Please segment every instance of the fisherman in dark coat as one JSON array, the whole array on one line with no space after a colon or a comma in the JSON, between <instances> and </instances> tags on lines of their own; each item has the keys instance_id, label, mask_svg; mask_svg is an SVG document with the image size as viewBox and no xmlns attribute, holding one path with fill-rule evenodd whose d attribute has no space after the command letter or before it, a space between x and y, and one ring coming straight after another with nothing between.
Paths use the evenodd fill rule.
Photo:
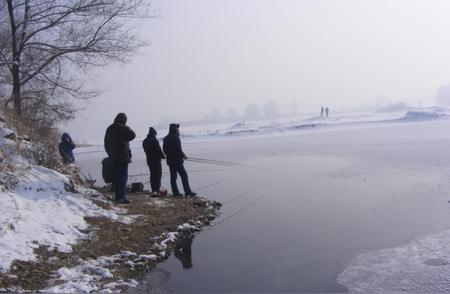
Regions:
<instances>
[{"instance_id":1,"label":"fisherman in dark coat","mask_svg":"<svg viewBox=\"0 0 450 294\"><path fill-rule=\"evenodd\" d=\"M69 164L74 162L75 158L73 153L73 149L77 148L76 147L68 133L63 133L62 136L61 141L59 144L59 152L62 157L62 159L65 164Z\"/></svg>"},{"instance_id":2,"label":"fisherman in dark coat","mask_svg":"<svg viewBox=\"0 0 450 294\"><path fill-rule=\"evenodd\" d=\"M146 138L143 142L143 148L145 152L147 160L147 164L149 168L150 172L150 180L152 192L159 195L161 185L162 169L161 160L166 158L164 154L156 137L157 133L153 127L150 127L149 132Z\"/></svg>"},{"instance_id":3,"label":"fisherman in dark coat","mask_svg":"<svg viewBox=\"0 0 450 294\"><path fill-rule=\"evenodd\" d=\"M112 124L107 128L104 140L104 144L105 150L111 160L113 167L113 182L112 182L115 193L115 202L128 204L129 202L126 196L126 191L128 176L128 165L131 161L131 152L129 142L133 140L136 136L135 132L130 127L126 126L127 116L123 113L119 113L116 117L113 124Z\"/></svg>"},{"instance_id":4,"label":"fisherman in dark coat","mask_svg":"<svg viewBox=\"0 0 450 294\"><path fill-rule=\"evenodd\" d=\"M186 197L190 196L194 197L194 196L198 195L192 191L189 184L188 175L184 167L184 160L187 158L182 149L181 143L179 135L179 124L170 124L169 131L168 135L164 138L163 143L163 149L167 159L167 163L169 167L170 171L170 179L172 191L174 196L177 197L183 196L181 195L178 189L177 182L177 174L179 174L181 178L185 195Z\"/></svg>"}]
</instances>

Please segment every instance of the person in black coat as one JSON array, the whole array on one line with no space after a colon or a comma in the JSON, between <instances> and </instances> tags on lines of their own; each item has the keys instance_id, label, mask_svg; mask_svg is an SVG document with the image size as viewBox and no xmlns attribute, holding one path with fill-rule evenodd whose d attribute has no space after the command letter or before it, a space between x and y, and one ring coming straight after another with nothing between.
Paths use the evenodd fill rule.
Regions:
<instances>
[{"instance_id":1,"label":"person in black coat","mask_svg":"<svg viewBox=\"0 0 450 294\"><path fill-rule=\"evenodd\" d=\"M149 132L147 136L144 140L142 145L146 155L147 160L147 164L149 168L150 172L150 178L151 188L153 193L159 194L161 185L162 169L161 160L166 158L164 154L156 137L157 133L153 127L150 127Z\"/></svg>"},{"instance_id":2,"label":"person in black coat","mask_svg":"<svg viewBox=\"0 0 450 294\"><path fill-rule=\"evenodd\" d=\"M167 164L170 170L170 179L172 191L174 196L178 197L182 196L178 190L177 181L177 174L179 174L181 178L185 195L186 197L191 196L196 196L197 194L192 191L189 184L188 175L184 167L184 160L187 158L182 149L181 145L181 141L179 135L179 124L170 124L169 131L168 135L164 138L163 143L163 149L167 159Z\"/></svg>"},{"instance_id":3,"label":"person in black coat","mask_svg":"<svg viewBox=\"0 0 450 294\"><path fill-rule=\"evenodd\" d=\"M131 161L131 152L129 142L133 140L136 136L135 132L130 127L126 126L127 118L126 113L119 113L116 117L113 124L112 124L107 128L104 140L104 144L105 150L111 160L113 167L113 180L112 182L115 193L115 201L119 203L130 203L126 196L126 191L128 176L128 165Z\"/></svg>"},{"instance_id":4,"label":"person in black coat","mask_svg":"<svg viewBox=\"0 0 450 294\"><path fill-rule=\"evenodd\" d=\"M59 144L58 149L64 163L67 164L73 163L75 160L74 153L73 155L73 150L76 147L68 133L63 133L62 136L61 141Z\"/></svg>"}]
</instances>

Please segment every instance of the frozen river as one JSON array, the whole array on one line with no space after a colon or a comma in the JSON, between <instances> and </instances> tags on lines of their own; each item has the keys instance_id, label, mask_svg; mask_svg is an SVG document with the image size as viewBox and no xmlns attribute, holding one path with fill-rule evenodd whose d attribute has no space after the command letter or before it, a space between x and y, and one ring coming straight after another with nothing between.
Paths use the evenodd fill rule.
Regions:
<instances>
[{"instance_id":1,"label":"frozen river","mask_svg":"<svg viewBox=\"0 0 450 294\"><path fill-rule=\"evenodd\" d=\"M144 293L150 290L159 293L174 292L321 292L423 290L450 290L444 283L434 282L431 286L421 281L420 274L405 267L421 266L422 276L428 273L431 280L436 275L450 275L450 271L444 264L446 249L438 248L440 240L447 238L450 219L450 120L432 122L375 124L348 128L333 128L255 137L241 137L205 142L185 141L183 146L187 156L240 163L260 168L236 167L186 162L192 187L199 195L225 203L215 225L206 229L192 240L192 256L172 256L144 279L136 291ZM77 159L84 173L99 179L103 153L84 153L80 150ZM148 173L143 151L136 147L133 151L133 162L130 166L130 174ZM400 286L388 283L374 263L387 267L390 275L398 274L405 279ZM402 262L404 252L415 241L414 254L408 256L408 261ZM165 175L162 186L169 187L168 179ZM442 233L431 239L424 236ZM134 180L149 181L146 176ZM191 242L185 241L181 246L189 246ZM165 165L162 172L169 171Z\"/></svg>"}]
</instances>

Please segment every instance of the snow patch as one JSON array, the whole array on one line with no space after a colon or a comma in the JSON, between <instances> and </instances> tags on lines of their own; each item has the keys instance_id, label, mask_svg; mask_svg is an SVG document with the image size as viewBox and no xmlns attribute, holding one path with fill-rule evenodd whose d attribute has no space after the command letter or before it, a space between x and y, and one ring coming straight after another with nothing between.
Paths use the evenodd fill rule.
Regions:
<instances>
[{"instance_id":1,"label":"snow patch","mask_svg":"<svg viewBox=\"0 0 450 294\"><path fill-rule=\"evenodd\" d=\"M21 171L17 176L18 183L15 190L0 192L0 249L0 271L7 271L15 259L26 261L35 261L34 249L41 245L45 245L63 252L71 252L71 245L88 236L82 231L89 227L83 218L86 216L102 216L127 223L132 222L134 217L122 216L123 211L117 210L106 210L97 206L85 195L67 192L65 187L70 184L70 180L65 176L55 171L43 167L30 165L29 167Z\"/></svg>"},{"instance_id":2,"label":"snow patch","mask_svg":"<svg viewBox=\"0 0 450 294\"><path fill-rule=\"evenodd\" d=\"M408 111L404 117L400 120L407 121L418 121L427 120L442 119L450 117L447 114L439 112L433 111Z\"/></svg>"},{"instance_id":3,"label":"snow patch","mask_svg":"<svg viewBox=\"0 0 450 294\"><path fill-rule=\"evenodd\" d=\"M184 231L184 232L188 231L192 231L192 232L201 230L200 228L194 225L188 223L184 223L184 224L178 226L177 229L179 231Z\"/></svg>"},{"instance_id":4,"label":"snow patch","mask_svg":"<svg viewBox=\"0 0 450 294\"><path fill-rule=\"evenodd\" d=\"M64 267L58 270L54 275L54 279L63 282L59 284L45 289L44 292L49 293L88 293L92 292L113 293L113 289L120 286L136 287L138 284L136 280L132 279L128 280L129 281L120 280L100 286L102 281L113 278L113 273L105 267L121 259L121 255L115 255L110 257L101 257L96 260L92 260L84 261L81 265L71 268Z\"/></svg>"},{"instance_id":5,"label":"snow patch","mask_svg":"<svg viewBox=\"0 0 450 294\"><path fill-rule=\"evenodd\" d=\"M56 293L61 292L89 292L112 293L117 292L116 288L120 286L135 287L139 284L134 280L125 281L121 280L111 282L114 270L109 270L107 267L117 263L128 265L132 271L137 266L144 266L148 263L167 258L168 254L169 245L174 243L184 236L188 235L200 230L203 223L198 218L178 226L177 232L166 232L159 236L150 238L150 240L156 241L150 250L145 254L140 254L130 251L122 251L118 254L108 257L101 257L95 260L81 261L81 265L71 268L63 268L58 270L55 274L55 282L63 282L63 283L49 288L43 291ZM110 279L107 281L103 280Z\"/></svg>"}]
</instances>

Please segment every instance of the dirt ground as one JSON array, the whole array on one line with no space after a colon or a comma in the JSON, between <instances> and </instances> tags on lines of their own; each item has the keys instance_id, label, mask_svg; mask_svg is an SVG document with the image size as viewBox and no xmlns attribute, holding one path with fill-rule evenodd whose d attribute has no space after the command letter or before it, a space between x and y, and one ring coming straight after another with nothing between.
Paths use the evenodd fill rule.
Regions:
<instances>
[{"instance_id":1,"label":"dirt ground","mask_svg":"<svg viewBox=\"0 0 450 294\"><path fill-rule=\"evenodd\" d=\"M216 202L206 200L202 198L184 198L180 199L171 197L151 198L147 193L129 194L131 203L127 205L117 205L108 200L110 195L99 196L93 201L98 205L106 209L114 206L128 209L126 215L135 217L134 223L126 224L103 217L87 217L86 220L90 226L87 232L90 238L82 240L73 247L73 253L62 253L46 246L40 246L35 252L38 258L37 262L14 261L10 271L6 273L0 273L0 288L11 290L18 289L36 291L59 283L54 277L55 271L62 267L73 267L79 265L82 260L96 259L101 256L111 256L119 254L124 251L128 251L138 254L158 254L158 260L143 260L130 267L130 257L125 256L107 267L114 272L114 278L102 280L101 284L105 284L120 279L135 279L169 256L175 244L169 242L165 257L161 255L160 250L156 251L152 246L164 232L176 232L178 225L194 220L199 221L206 226L216 216L221 205ZM183 235L191 232L182 232Z\"/></svg>"}]
</instances>

